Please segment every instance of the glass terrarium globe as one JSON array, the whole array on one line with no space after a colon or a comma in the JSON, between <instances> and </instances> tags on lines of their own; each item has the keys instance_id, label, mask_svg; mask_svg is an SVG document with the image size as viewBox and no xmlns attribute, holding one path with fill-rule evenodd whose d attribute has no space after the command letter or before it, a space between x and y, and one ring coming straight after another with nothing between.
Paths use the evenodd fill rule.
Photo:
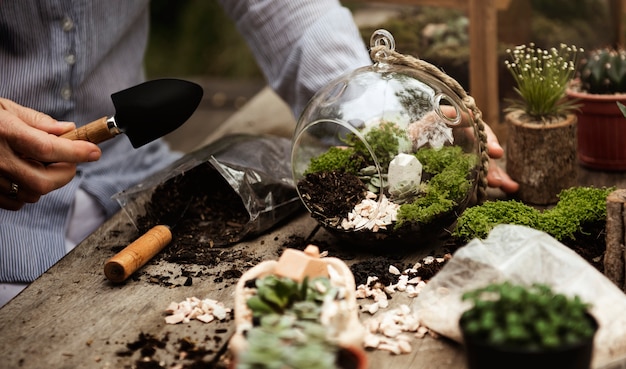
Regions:
<instances>
[{"instance_id":1,"label":"glass terrarium globe","mask_svg":"<svg viewBox=\"0 0 626 369\"><path fill-rule=\"evenodd\" d=\"M330 231L351 241L377 244L389 240L408 244L419 243L438 236L450 226L469 204L476 190L480 164L478 133L461 98L443 82L427 72L408 66L389 63L383 51L372 66L359 68L336 79L316 93L299 118L293 139L292 156L293 177L301 200L314 218ZM382 41L393 51L393 39L390 34L384 32ZM382 42L373 36L373 46Z\"/></svg>"}]
</instances>

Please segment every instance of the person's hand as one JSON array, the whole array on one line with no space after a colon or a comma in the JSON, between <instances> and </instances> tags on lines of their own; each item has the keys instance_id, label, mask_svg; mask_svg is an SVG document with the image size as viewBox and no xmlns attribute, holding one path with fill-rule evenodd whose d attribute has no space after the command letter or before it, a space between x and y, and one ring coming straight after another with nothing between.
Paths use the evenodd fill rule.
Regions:
<instances>
[{"instance_id":1,"label":"person's hand","mask_svg":"<svg viewBox=\"0 0 626 369\"><path fill-rule=\"evenodd\" d=\"M19 105L7 99L0 98L0 208L11 210L19 210L26 203L36 203L41 196L59 188L70 182L76 173L76 163L94 161L98 160L101 155L101 149L96 145L86 141L74 141L63 138L57 137L75 128L74 123L59 122L47 115Z\"/></svg>"},{"instance_id":2,"label":"person's hand","mask_svg":"<svg viewBox=\"0 0 626 369\"><path fill-rule=\"evenodd\" d=\"M504 154L504 150L500 145L498 139L489 126L485 124L485 132L487 135L487 149L490 160L489 162L487 179L489 187L499 188L506 193L515 193L519 188L519 184L510 178L510 176L501 168L496 164L495 159L501 158Z\"/></svg>"}]
</instances>

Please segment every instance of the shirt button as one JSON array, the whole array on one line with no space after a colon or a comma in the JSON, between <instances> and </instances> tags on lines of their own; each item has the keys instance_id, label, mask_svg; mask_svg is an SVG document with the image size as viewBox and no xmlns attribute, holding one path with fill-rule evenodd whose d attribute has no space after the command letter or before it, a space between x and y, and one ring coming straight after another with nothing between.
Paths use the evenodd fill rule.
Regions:
<instances>
[{"instance_id":1,"label":"shirt button","mask_svg":"<svg viewBox=\"0 0 626 369\"><path fill-rule=\"evenodd\" d=\"M68 86L61 88L61 97L65 100L69 100L71 96L72 92L70 87Z\"/></svg>"},{"instance_id":2,"label":"shirt button","mask_svg":"<svg viewBox=\"0 0 626 369\"><path fill-rule=\"evenodd\" d=\"M67 32L71 31L74 27L74 25L73 21L69 17L65 16L62 21L62 27L63 31Z\"/></svg>"},{"instance_id":3,"label":"shirt button","mask_svg":"<svg viewBox=\"0 0 626 369\"><path fill-rule=\"evenodd\" d=\"M67 54L64 59L70 65L74 65L76 61L76 56L73 54Z\"/></svg>"}]
</instances>

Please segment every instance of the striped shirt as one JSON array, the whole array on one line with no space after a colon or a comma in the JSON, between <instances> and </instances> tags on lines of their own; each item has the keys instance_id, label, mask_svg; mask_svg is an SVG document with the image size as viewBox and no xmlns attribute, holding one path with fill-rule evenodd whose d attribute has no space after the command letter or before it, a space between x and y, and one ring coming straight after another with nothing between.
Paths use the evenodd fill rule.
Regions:
<instances>
[{"instance_id":1,"label":"striped shirt","mask_svg":"<svg viewBox=\"0 0 626 369\"><path fill-rule=\"evenodd\" d=\"M26 1L4 0L0 2L0 96L48 114L57 120L72 121L80 125L115 113L110 94L144 81L142 62L149 31L149 2L145 0L30 0ZM222 0L222 4L246 39L269 83L292 108L297 117L314 92L344 72L370 63L365 47L348 10L341 7L337 0L294 1L246 0ZM31 282L65 255L64 234L75 193L80 188L95 197L109 217L119 210L119 205L111 199L112 195L135 184L143 178L169 164L178 154L170 151L166 144L159 140L134 150L126 137L119 137L100 144L103 154L99 161L79 165L74 179L67 185L44 196L36 204L27 204L18 212L0 210L0 282Z\"/></svg>"}]
</instances>

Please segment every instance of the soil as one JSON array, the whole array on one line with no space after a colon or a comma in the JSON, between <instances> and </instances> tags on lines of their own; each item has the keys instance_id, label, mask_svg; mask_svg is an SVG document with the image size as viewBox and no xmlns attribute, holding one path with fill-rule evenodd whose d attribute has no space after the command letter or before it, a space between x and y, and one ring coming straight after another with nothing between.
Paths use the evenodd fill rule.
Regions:
<instances>
[{"instance_id":1,"label":"soil","mask_svg":"<svg viewBox=\"0 0 626 369\"><path fill-rule=\"evenodd\" d=\"M206 164L197 167L160 185L155 191L147 208L147 215L136 220L143 232L156 224L164 223L174 226L172 243L155 257L156 261L163 260L182 265L181 275L186 276L185 285L192 285L194 277L200 277L201 272L189 272L183 267L190 264L213 266L226 260L234 266L216 277L216 281L227 279L237 280L246 268L261 261L241 251L224 248L245 238L242 232L249 216L240 199L232 189L210 165ZM182 341L169 343L169 337L155 337L147 333L143 333L133 342L128 343L124 349L118 352L118 356L132 356L139 352L140 358L135 361L136 367L146 369L165 368L159 358L159 352L177 352L179 357L183 358L182 368L223 368L228 365L227 352L218 354L220 362L208 362L203 359L206 355L215 353L211 347L226 347L216 342L224 338L219 336L207 337L201 342ZM311 196L309 205L322 210L323 217L342 217L360 201L363 195L361 180L353 181L357 177L334 174L319 178L307 177L306 188ZM365 251L327 243L318 243L320 249L346 261L354 275L357 286L366 283L369 276L378 276L378 282L387 285L397 282L398 276L388 271L391 264L402 272L415 266L402 261L404 252L390 253L388 248L367 251L371 256L365 261L351 262L359 252ZM584 234L577 235L576 239L563 242L583 257L602 273L602 257L605 249L604 234L604 223L590 225ZM410 279L419 276L426 281L433 277L445 264L452 253L463 244L448 236L436 250L431 250L430 255L444 261L425 264L410 273ZM302 237L290 236L276 252L277 258L284 248L304 249L309 242ZM168 287L173 286L170 275L148 276L148 281ZM339 194L323 190L334 188L353 188L354 190ZM321 217L320 213L312 217Z\"/></svg>"}]
</instances>

